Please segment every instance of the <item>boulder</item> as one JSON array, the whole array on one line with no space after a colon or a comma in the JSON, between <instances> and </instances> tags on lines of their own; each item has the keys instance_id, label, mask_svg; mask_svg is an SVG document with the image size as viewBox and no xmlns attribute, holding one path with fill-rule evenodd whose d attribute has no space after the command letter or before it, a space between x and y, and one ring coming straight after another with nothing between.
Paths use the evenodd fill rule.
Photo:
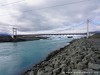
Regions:
<instances>
[{"instance_id":1,"label":"boulder","mask_svg":"<svg viewBox=\"0 0 100 75\"><path fill-rule=\"evenodd\" d=\"M37 75L44 75L44 70L39 69L37 73Z\"/></svg>"},{"instance_id":2,"label":"boulder","mask_svg":"<svg viewBox=\"0 0 100 75\"><path fill-rule=\"evenodd\" d=\"M96 70L98 70L99 72L100 68L100 64L96 64L89 62L88 64L88 68Z\"/></svg>"},{"instance_id":3,"label":"boulder","mask_svg":"<svg viewBox=\"0 0 100 75\"><path fill-rule=\"evenodd\" d=\"M49 66L46 66L45 69L46 72L52 72L53 68Z\"/></svg>"},{"instance_id":4,"label":"boulder","mask_svg":"<svg viewBox=\"0 0 100 75\"><path fill-rule=\"evenodd\" d=\"M61 69L59 68L57 68L53 70L54 75L55 74L57 74L61 73Z\"/></svg>"}]
</instances>

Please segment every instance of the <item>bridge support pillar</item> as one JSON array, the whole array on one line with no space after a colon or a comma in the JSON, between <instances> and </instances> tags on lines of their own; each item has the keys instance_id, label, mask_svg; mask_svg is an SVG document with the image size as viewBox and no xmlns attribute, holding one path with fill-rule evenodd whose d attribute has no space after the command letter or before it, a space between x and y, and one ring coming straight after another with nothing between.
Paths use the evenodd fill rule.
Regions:
<instances>
[{"instance_id":1,"label":"bridge support pillar","mask_svg":"<svg viewBox=\"0 0 100 75\"><path fill-rule=\"evenodd\" d=\"M89 38L89 20L87 20L87 38Z\"/></svg>"},{"instance_id":2,"label":"bridge support pillar","mask_svg":"<svg viewBox=\"0 0 100 75\"><path fill-rule=\"evenodd\" d=\"M12 32L12 37L13 39L16 38L17 32L17 28L12 28L13 34Z\"/></svg>"}]
</instances>

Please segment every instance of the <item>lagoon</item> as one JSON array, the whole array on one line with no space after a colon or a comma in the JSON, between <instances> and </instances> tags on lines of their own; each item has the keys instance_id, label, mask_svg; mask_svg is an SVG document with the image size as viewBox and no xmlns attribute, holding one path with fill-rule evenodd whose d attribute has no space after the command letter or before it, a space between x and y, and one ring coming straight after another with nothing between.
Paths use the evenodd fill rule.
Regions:
<instances>
[{"instance_id":1,"label":"lagoon","mask_svg":"<svg viewBox=\"0 0 100 75\"><path fill-rule=\"evenodd\" d=\"M31 41L21 42L17 42L13 43L15 42L4 43L0 43L0 75L19 75L23 72L27 70L37 63L38 63L46 58L47 55L51 52L65 46L65 45L70 44L68 43L74 39L70 38L62 37L60 38L53 38L42 40L43 39L39 40Z\"/></svg>"}]
</instances>

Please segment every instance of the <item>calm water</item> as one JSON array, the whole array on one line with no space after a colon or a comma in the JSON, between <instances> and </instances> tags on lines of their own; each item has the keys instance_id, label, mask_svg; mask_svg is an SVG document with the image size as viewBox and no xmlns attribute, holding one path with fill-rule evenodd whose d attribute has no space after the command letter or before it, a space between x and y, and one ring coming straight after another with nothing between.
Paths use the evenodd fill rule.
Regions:
<instances>
[{"instance_id":1,"label":"calm water","mask_svg":"<svg viewBox=\"0 0 100 75\"><path fill-rule=\"evenodd\" d=\"M48 54L49 53L55 50L60 48L61 47L66 46L64 45L69 44L67 43L73 39L63 38L58 38L60 39L55 38L53 39L44 40L30 41L25 42L9 43L0 43L0 75L19 75L19 73L28 69L29 67L30 69L32 65L37 63L42 60L45 59L45 58Z\"/></svg>"}]
</instances>

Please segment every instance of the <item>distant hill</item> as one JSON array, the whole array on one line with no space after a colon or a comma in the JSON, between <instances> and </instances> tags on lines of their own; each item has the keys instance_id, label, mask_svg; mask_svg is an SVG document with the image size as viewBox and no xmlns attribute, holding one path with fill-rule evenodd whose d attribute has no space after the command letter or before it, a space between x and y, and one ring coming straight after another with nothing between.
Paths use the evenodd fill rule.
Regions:
<instances>
[{"instance_id":1,"label":"distant hill","mask_svg":"<svg viewBox=\"0 0 100 75\"><path fill-rule=\"evenodd\" d=\"M91 38L100 38L100 33L97 33L92 36L89 37Z\"/></svg>"},{"instance_id":2,"label":"distant hill","mask_svg":"<svg viewBox=\"0 0 100 75\"><path fill-rule=\"evenodd\" d=\"M96 33L100 33L100 31L93 31Z\"/></svg>"},{"instance_id":3,"label":"distant hill","mask_svg":"<svg viewBox=\"0 0 100 75\"><path fill-rule=\"evenodd\" d=\"M92 31L94 32L89 32L92 33L100 33L100 31Z\"/></svg>"},{"instance_id":4,"label":"distant hill","mask_svg":"<svg viewBox=\"0 0 100 75\"><path fill-rule=\"evenodd\" d=\"M9 36L11 34L4 33L0 33L0 36Z\"/></svg>"}]
</instances>

